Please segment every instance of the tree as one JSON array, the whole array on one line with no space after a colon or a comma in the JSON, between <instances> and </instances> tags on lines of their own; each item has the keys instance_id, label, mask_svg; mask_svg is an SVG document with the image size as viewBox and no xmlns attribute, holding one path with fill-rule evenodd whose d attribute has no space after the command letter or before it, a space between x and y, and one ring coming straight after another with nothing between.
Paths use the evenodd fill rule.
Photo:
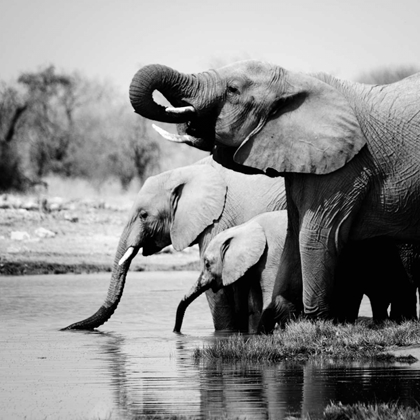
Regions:
<instances>
[{"instance_id":1,"label":"tree","mask_svg":"<svg viewBox=\"0 0 420 420\"><path fill-rule=\"evenodd\" d=\"M14 139L23 115L28 107L27 103L22 102L16 89L2 85L0 91L0 191L17 190L24 190L27 186L29 180L24 175L22 170L20 157L17 151L17 145Z\"/></svg>"},{"instance_id":2,"label":"tree","mask_svg":"<svg viewBox=\"0 0 420 420\"><path fill-rule=\"evenodd\" d=\"M26 101L30 107L26 123L26 137L31 141L30 157L35 175L40 178L49 172L53 172L64 175L69 175L70 169L67 162L69 147L73 139L73 114L77 105L76 92L76 81L74 76L57 73L53 65L41 71L24 73L18 78L18 82L26 88Z\"/></svg>"}]
</instances>

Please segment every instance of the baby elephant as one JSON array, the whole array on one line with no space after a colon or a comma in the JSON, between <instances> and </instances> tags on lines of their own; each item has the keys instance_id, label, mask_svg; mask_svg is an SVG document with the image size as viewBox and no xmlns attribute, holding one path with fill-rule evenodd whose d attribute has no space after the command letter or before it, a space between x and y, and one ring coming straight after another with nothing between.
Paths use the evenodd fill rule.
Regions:
<instances>
[{"instance_id":1,"label":"baby elephant","mask_svg":"<svg viewBox=\"0 0 420 420\"><path fill-rule=\"evenodd\" d=\"M243 224L226 230L218 234L209 244L203 256L203 268L197 281L181 301L178 307L174 332L180 332L185 312L188 306L200 295L206 290L211 288L215 292L227 285L233 285L233 295L232 299L238 319L242 320L242 329L251 333L256 333L262 311L271 303L273 289L278 269L279 256L282 253L287 229L287 210L282 210L260 214Z\"/></svg>"}]
</instances>

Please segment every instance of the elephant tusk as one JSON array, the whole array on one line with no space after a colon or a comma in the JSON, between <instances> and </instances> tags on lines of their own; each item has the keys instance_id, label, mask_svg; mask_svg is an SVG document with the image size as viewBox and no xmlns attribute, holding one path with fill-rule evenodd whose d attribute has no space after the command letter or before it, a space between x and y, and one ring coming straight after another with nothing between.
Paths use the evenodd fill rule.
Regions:
<instances>
[{"instance_id":1,"label":"elephant tusk","mask_svg":"<svg viewBox=\"0 0 420 420\"><path fill-rule=\"evenodd\" d=\"M179 135L170 133L154 124L152 124L152 126L161 136L167 140L178 143L194 143L195 139L191 136L184 134L186 135Z\"/></svg>"},{"instance_id":2,"label":"elephant tusk","mask_svg":"<svg viewBox=\"0 0 420 420\"><path fill-rule=\"evenodd\" d=\"M119 261L118 265L120 266L129 259L134 252L134 247L129 247L122 258Z\"/></svg>"},{"instance_id":3,"label":"elephant tusk","mask_svg":"<svg viewBox=\"0 0 420 420\"><path fill-rule=\"evenodd\" d=\"M179 107L166 107L165 112L169 113L170 114L182 114L195 113L195 111L194 107L190 105L191 106Z\"/></svg>"}]
</instances>

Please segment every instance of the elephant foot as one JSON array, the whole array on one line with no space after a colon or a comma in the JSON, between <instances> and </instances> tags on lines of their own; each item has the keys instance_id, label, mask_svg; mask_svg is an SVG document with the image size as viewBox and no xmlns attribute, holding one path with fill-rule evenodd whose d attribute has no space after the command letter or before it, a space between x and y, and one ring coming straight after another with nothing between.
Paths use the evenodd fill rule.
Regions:
<instances>
[{"instance_id":1,"label":"elephant foot","mask_svg":"<svg viewBox=\"0 0 420 420\"><path fill-rule=\"evenodd\" d=\"M272 333L277 324L279 328L283 329L288 321L295 318L297 314L297 311L295 305L286 299L281 296L277 296L268 306L263 312L258 327L258 333L262 333L267 334Z\"/></svg>"}]
</instances>

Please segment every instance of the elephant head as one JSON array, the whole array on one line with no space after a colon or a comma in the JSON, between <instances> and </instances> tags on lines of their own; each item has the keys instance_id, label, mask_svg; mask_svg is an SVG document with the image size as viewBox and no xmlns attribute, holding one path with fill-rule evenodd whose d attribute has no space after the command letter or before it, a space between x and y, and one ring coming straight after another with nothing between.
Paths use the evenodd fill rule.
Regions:
<instances>
[{"instance_id":1,"label":"elephant head","mask_svg":"<svg viewBox=\"0 0 420 420\"><path fill-rule=\"evenodd\" d=\"M203 256L203 268L197 281L190 290L184 297L179 304L177 310L174 332L180 332L185 312L187 308L197 297L210 288L215 292L226 286L231 285L243 278L246 273L259 262L267 246L267 240L263 229L259 224L251 221L242 225L225 230L214 237L206 249ZM257 309L260 313L262 308Z\"/></svg>"},{"instance_id":2,"label":"elephant head","mask_svg":"<svg viewBox=\"0 0 420 420\"><path fill-rule=\"evenodd\" d=\"M186 143L204 150L213 150L216 143L236 149L234 160L242 165L259 169L267 173L293 172L323 174L332 172L343 166L357 154L365 143L355 111L351 105L351 100L325 76L314 76L291 72L272 64L252 60L232 64L217 70L187 76L162 65L149 65L139 70L133 78L130 88L130 98L135 111L145 117L158 121L178 124L178 137L165 133L166 138ZM152 96L153 90L158 90L174 105L166 108L155 103Z\"/></svg>"},{"instance_id":3,"label":"elephant head","mask_svg":"<svg viewBox=\"0 0 420 420\"><path fill-rule=\"evenodd\" d=\"M227 188L224 181L214 168L208 165L192 165L163 173L148 178L139 193L131 210L130 216L121 236L113 264L111 280L105 301L98 311L90 317L67 327L64 329L85 329L90 330L98 327L107 321L115 311L121 298L128 269L133 258L142 248L144 257L157 252L172 243L176 250L181 250L193 244L201 233L210 225L219 218L223 210Z\"/></svg>"}]
</instances>

